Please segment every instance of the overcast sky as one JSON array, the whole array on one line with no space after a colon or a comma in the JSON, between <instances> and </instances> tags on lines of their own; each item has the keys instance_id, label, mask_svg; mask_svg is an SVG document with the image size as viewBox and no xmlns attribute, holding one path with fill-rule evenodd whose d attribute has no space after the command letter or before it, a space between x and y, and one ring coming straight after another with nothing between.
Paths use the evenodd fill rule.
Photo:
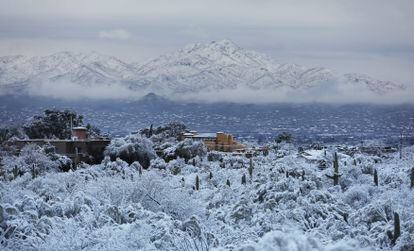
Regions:
<instances>
[{"instance_id":1,"label":"overcast sky","mask_svg":"<svg viewBox=\"0 0 414 251\"><path fill-rule=\"evenodd\" d=\"M341 1L325 0L302 1L250 0L204 0L153 0L149 1L129 0L106 1L102 0L72 0L68 1L46 0L0 0L0 55L20 54L33 55L43 55L65 50L84 52L93 50L119 57L127 61L141 61L182 47L190 43L229 39L244 48L267 53L279 61L303 64L309 66L325 66L341 72L363 72L384 80L390 80L410 85L414 82L414 0L345 0Z\"/></svg>"}]
</instances>

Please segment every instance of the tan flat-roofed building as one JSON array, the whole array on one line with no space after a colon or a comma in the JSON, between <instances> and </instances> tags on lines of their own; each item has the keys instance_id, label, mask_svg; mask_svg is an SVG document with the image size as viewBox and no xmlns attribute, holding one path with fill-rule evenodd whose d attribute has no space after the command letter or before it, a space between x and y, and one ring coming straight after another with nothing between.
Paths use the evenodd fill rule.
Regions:
<instances>
[{"instance_id":1,"label":"tan flat-roofed building","mask_svg":"<svg viewBox=\"0 0 414 251\"><path fill-rule=\"evenodd\" d=\"M223 132L211 133L198 133L195 131L191 131L183 134L183 138L187 138L195 140L201 140L205 144L209 151L215 150L216 151L230 152L239 151L244 151L242 150L246 148L245 147L244 145L237 142L236 142L231 134L227 134Z\"/></svg>"}]
</instances>

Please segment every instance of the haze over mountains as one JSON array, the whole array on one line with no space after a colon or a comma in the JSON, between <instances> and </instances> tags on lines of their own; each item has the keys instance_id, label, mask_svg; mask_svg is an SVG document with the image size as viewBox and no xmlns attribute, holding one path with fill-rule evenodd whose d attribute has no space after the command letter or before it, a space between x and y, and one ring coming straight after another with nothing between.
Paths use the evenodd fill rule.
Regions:
<instances>
[{"instance_id":1,"label":"haze over mountains","mask_svg":"<svg viewBox=\"0 0 414 251\"><path fill-rule=\"evenodd\" d=\"M107 99L139 98L149 93L153 93L173 99L206 101L261 102L382 102L390 103L409 102L412 97L410 90L404 85L371 77L364 74L356 73L341 74L329 69L320 67L309 67L293 64L281 63L260 53L244 49L228 40L203 44L193 44L171 53L160 56L142 63L126 63L112 56L102 55L96 52L84 53L62 52L43 57L11 56L0 57L0 94L21 93L29 95L68 99L86 98Z\"/></svg>"}]
</instances>

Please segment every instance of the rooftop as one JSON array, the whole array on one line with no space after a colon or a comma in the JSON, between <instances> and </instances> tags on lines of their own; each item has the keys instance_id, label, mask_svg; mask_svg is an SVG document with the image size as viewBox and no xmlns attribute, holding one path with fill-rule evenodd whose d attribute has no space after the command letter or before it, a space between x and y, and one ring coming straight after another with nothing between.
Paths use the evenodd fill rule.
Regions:
<instances>
[{"instance_id":1,"label":"rooftop","mask_svg":"<svg viewBox=\"0 0 414 251\"><path fill-rule=\"evenodd\" d=\"M195 135L192 137L205 138L212 138L216 137L216 133L199 133Z\"/></svg>"}]
</instances>

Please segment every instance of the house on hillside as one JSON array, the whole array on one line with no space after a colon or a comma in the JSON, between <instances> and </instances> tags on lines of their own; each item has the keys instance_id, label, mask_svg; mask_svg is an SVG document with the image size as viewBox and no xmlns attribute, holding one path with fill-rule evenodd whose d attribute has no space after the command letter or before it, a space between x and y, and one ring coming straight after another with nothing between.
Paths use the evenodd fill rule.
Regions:
<instances>
[{"instance_id":1,"label":"house on hillside","mask_svg":"<svg viewBox=\"0 0 414 251\"><path fill-rule=\"evenodd\" d=\"M203 141L209 151L215 150L216 151L231 152L235 152L239 151L241 152L245 150L245 145L241 144L234 140L233 136L231 134L227 134L223 132L211 133L199 133L196 131L188 131L190 132L183 133L181 138L183 139L190 138L188 139Z\"/></svg>"},{"instance_id":2,"label":"house on hillside","mask_svg":"<svg viewBox=\"0 0 414 251\"><path fill-rule=\"evenodd\" d=\"M19 152L25 145L32 144L36 144L41 146L49 144L55 147L56 153L70 157L75 164L80 162L91 163L100 163L104 156L104 151L106 147L110 143L110 139L106 138L90 138L87 132L87 128L83 127L74 127L72 130L72 135L71 139L31 139L17 140L13 142Z\"/></svg>"}]
</instances>

